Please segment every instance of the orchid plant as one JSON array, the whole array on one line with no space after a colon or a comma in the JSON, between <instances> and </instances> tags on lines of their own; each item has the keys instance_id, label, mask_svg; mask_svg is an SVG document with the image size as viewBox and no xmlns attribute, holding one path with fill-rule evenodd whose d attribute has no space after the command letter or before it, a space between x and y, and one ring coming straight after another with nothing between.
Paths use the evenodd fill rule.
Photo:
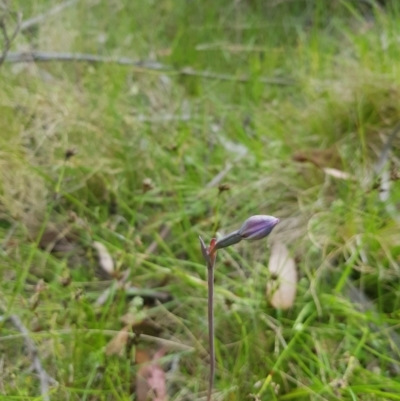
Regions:
<instances>
[{"instance_id":1,"label":"orchid plant","mask_svg":"<svg viewBox=\"0 0 400 401\"><path fill-rule=\"evenodd\" d=\"M207 279L208 283L208 321L209 343L210 364L209 383L207 401L211 400L213 386L215 373L215 358L214 335L214 309L213 305L214 291L214 272L217 250L236 244L243 240L259 240L268 236L280 220L275 217L267 215L254 215L245 221L239 230L234 231L218 240L212 238L208 247L204 243L203 239L199 236L202 254L206 262L208 275Z\"/></svg>"}]
</instances>

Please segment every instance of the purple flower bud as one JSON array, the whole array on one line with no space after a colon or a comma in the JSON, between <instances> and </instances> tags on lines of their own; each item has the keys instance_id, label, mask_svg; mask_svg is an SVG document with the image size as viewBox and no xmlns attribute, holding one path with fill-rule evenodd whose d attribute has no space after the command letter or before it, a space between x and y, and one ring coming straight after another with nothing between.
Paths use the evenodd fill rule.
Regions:
<instances>
[{"instance_id":1,"label":"purple flower bud","mask_svg":"<svg viewBox=\"0 0 400 401\"><path fill-rule=\"evenodd\" d=\"M263 238L269 235L274 227L278 224L280 220L276 217L265 215L256 215L251 217L245 221L240 229L233 232L220 239L215 243L215 247L211 248L215 251L235 244L239 242L244 239L249 240L258 240Z\"/></svg>"},{"instance_id":2,"label":"purple flower bud","mask_svg":"<svg viewBox=\"0 0 400 401\"><path fill-rule=\"evenodd\" d=\"M254 215L245 221L239 230L239 233L242 239L251 240L258 240L267 237L271 232L274 227L278 224L280 220L276 217L265 215Z\"/></svg>"}]
</instances>

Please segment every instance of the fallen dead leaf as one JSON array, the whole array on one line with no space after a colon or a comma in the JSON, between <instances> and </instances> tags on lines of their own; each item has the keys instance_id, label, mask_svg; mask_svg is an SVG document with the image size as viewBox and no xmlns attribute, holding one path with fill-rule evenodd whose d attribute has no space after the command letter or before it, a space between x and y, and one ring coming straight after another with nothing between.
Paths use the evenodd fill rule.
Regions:
<instances>
[{"instance_id":1,"label":"fallen dead leaf","mask_svg":"<svg viewBox=\"0 0 400 401\"><path fill-rule=\"evenodd\" d=\"M135 363L138 364L142 364L150 362L152 359L148 352L144 351L146 350L136 349L135 352Z\"/></svg>"},{"instance_id":2,"label":"fallen dead leaf","mask_svg":"<svg viewBox=\"0 0 400 401\"><path fill-rule=\"evenodd\" d=\"M157 361L165 354L165 350L161 348L154 356L151 363L141 367L138 372L136 378L136 401L164 401L167 399L166 378L165 373Z\"/></svg>"},{"instance_id":3,"label":"fallen dead leaf","mask_svg":"<svg viewBox=\"0 0 400 401\"><path fill-rule=\"evenodd\" d=\"M96 250L98 254L98 261L99 265L104 272L109 276L113 276L115 272L114 267L114 263L112 258L106 247L101 243L100 242L94 241L92 245Z\"/></svg>"},{"instance_id":4,"label":"fallen dead leaf","mask_svg":"<svg viewBox=\"0 0 400 401\"><path fill-rule=\"evenodd\" d=\"M42 235L39 244L40 248L49 252L56 253L66 253L71 252L75 250L75 243L77 239L75 236L70 233L70 228L68 227L63 230L59 230L55 228L47 228Z\"/></svg>"},{"instance_id":5,"label":"fallen dead leaf","mask_svg":"<svg viewBox=\"0 0 400 401\"><path fill-rule=\"evenodd\" d=\"M107 345L106 350L105 352L107 356L116 355L122 356L124 352L125 347L127 344L129 338L129 334L130 326L124 326L118 333Z\"/></svg>"},{"instance_id":6,"label":"fallen dead leaf","mask_svg":"<svg viewBox=\"0 0 400 401\"><path fill-rule=\"evenodd\" d=\"M334 168L323 168L324 173L331 176L335 178L346 180L352 180L355 178L350 174Z\"/></svg>"},{"instance_id":7,"label":"fallen dead leaf","mask_svg":"<svg viewBox=\"0 0 400 401\"><path fill-rule=\"evenodd\" d=\"M285 244L281 242L275 242L272 247L271 254L269 261L269 266L268 266L272 279L268 281L266 292L272 306L277 309L287 309L291 307L295 301L297 280L297 273L294 259L290 257L289 252Z\"/></svg>"},{"instance_id":8,"label":"fallen dead leaf","mask_svg":"<svg viewBox=\"0 0 400 401\"><path fill-rule=\"evenodd\" d=\"M334 168L341 168L341 159L335 147L330 149L309 149L302 151L295 152L293 156L293 160L300 162L309 162L313 164L319 168L329 167Z\"/></svg>"}]
</instances>

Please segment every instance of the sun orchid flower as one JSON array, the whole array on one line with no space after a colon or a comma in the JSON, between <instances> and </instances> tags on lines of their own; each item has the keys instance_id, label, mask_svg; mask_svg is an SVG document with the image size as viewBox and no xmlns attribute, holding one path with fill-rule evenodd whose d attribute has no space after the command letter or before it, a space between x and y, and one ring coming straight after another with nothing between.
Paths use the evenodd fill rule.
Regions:
<instances>
[{"instance_id":1,"label":"sun orchid flower","mask_svg":"<svg viewBox=\"0 0 400 401\"><path fill-rule=\"evenodd\" d=\"M209 383L207 397L207 401L211 401L212 397L212 390L214 381L215 369L214 324L213 296L214 292L214 270L217 250L236 244L243 240L258 240L267 237L280 220L276 217L265 215L254 215L246 220L242 225L240 229L229 234L218 240L212 238L208 247L205 244L201 237L199 237L202 254L207 264L208 278L207 276L208 286L208 318L209 334L210 356L210 368Z\"/></svg>"}]
</instances>

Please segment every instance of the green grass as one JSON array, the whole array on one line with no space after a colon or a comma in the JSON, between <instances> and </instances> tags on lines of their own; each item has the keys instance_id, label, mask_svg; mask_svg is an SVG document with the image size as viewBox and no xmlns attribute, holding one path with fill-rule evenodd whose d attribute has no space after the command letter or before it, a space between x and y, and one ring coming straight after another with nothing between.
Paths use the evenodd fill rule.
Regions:
<instances>
[{"instance_id":1,"label":"green grass","mask_svg":"<svg viewBox=\"0 0 400 401\"><path fill-rule=\"evenodd\" d=\"M105 346L123 326L120 318L128 312L151 318L163 328L162 334L151 334L177 344L168 348L165 365L178 360L177 369L166 377L171 400L204 400L208 381L206 299L206 271L197 240L238 228L252 214L272 214L282 219L268 241L241 244L219 253L217 262L215 307L217 368L214 399L243 401L253 394L260 400L400 400L400 349L391 336L399 330L400 302L399 181L393 181L387 204L381 203L372 172L386 139L400 118L400 8L395 0L384 8L353 1L261 1L83 0L44 21L35 32L19 34L11 50L24 52L32 46L44 51L78 52L158 61L170 67L163 71L114 64L60 63L3 64L0 71L0 185L1 303L22 319L38 346L44 367L60 384L51 388L51 400L133 400L137 366L134 362L136 348L152 353L161 346L147 337L134 342L128 356L106 356ZM39 382L23 346L23 337L6 321L1 321L0 400L40 400ZM274 311L265 296L271 240L284 241L296 259L299 277L296 302L289 311ZM100 277L93 241L104 243L120 271L130 270L130 283L144 289L153 288L170 293L173 299L163 304L145 304L117 289L101 308L95 301L113 282ZM295 162L294 153L332 148L338 159L333 167L354 175L354 180L334 179L312 164ZM76 234L71 252L48 253L38 246L42 235L50 226ZM11 5L27 19L57 4L55 0L16 1ZM350 281L369 297L375 310L361 311L351 300L346 284ZM224 192L206 186L229 162L234 165L221 182L232 187ZM229 81L179 74L186 67L215 74L229 74ZM391 159L395 169L399 170L399 140L394 140ZM155 187L144 193L142 180L149 178ZM263 78L279 78L285 85L263 83ZM39 295L34 289L41 278L47 286ZM155 240L158 249L144 258L147 248ZM65 151L74 148L79 152L65 162ZM172 229L165 239L159 234L166 225Z\"/></svg>"}]
</instances>

